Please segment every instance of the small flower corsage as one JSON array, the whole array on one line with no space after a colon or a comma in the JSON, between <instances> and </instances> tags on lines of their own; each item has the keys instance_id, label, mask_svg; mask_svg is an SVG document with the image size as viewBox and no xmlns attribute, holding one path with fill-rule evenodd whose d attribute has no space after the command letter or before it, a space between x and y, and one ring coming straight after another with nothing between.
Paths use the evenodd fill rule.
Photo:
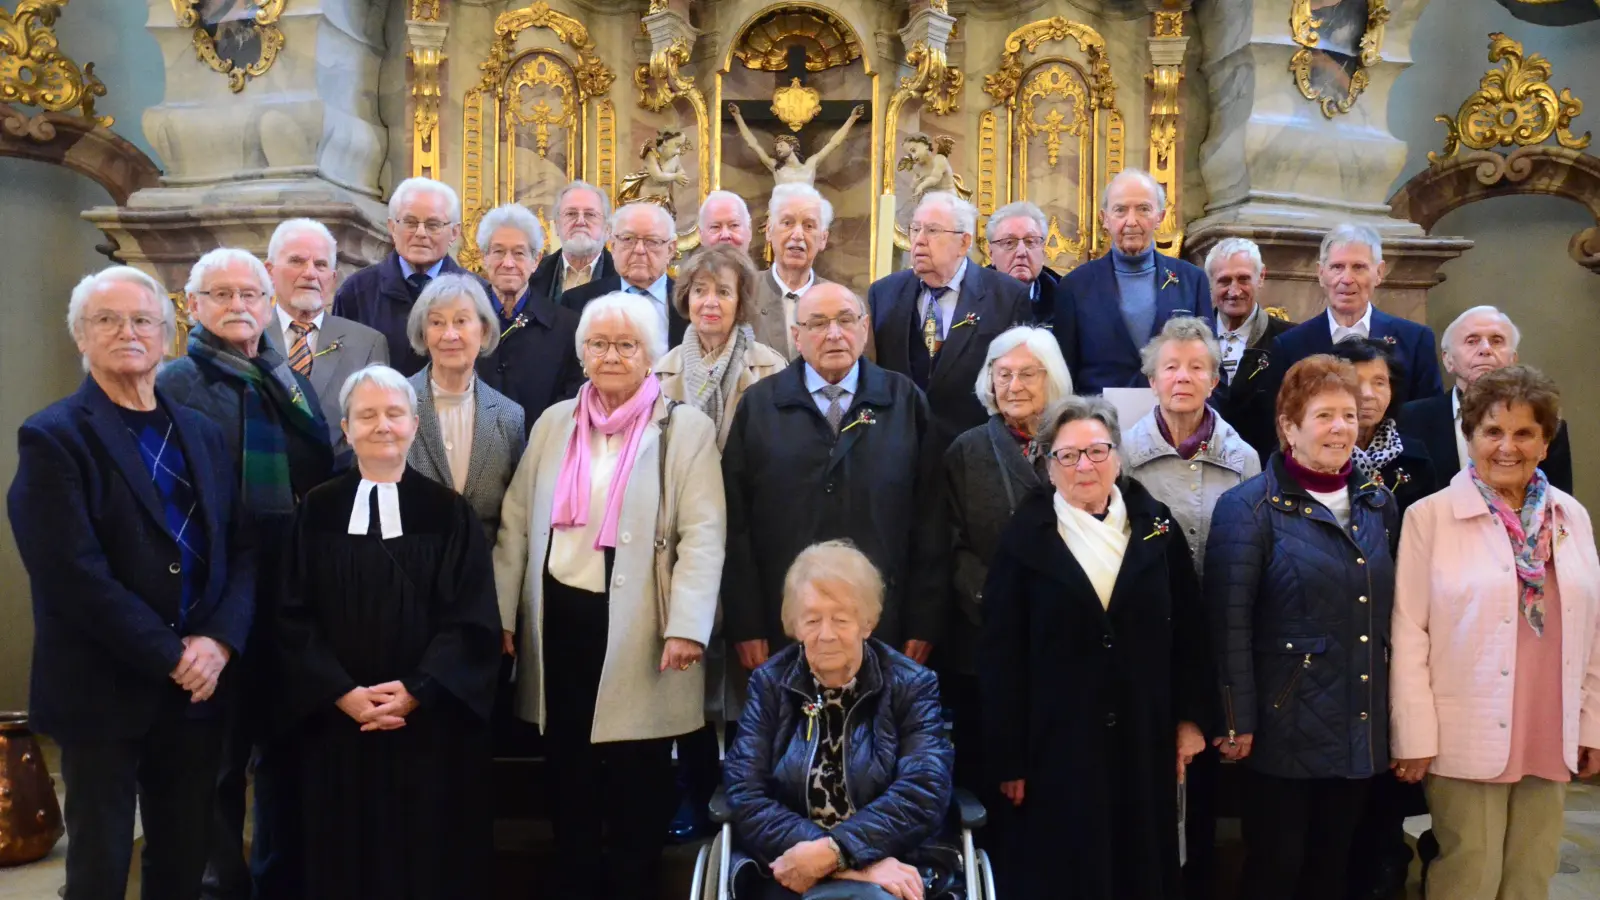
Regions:
<instances>
[{"instance_id":1,"label":"small flower corsage","mask_svg":"<svg viewBox=\"0 0 1600 900\"><path fill-rule=\"evenodd\" d=\"M802 706L802 712L807 718L807 725L806 740L811 741L813 732L813 726L820 711L820 700L808 701Z\"/></svg>"},{"instance_id":2,"label":"small flower corsage","mask_svg":"<svg viewBox=\"0 0 1600 900\"><path fill-rule=\"evenodd\" d=\"M1380 339L1386 344L1392 346L1396 344L1397 342L1395 337L1391 335L1386 335Z\"/></svg>"},{"instance_id":3,"label":"small flower corsage","mask_svg":"<svg viewBox=\"0 0 1600 900\"><path fill-rule=\"evenodd\" d=\"M313 360L326 354L334 352L342 348L342 341L335 340L326 347L313 354L312 356Z\"/></svg>"},{"instance_id":4,"label":"small flower corsage","mask_svg":"<svg viewBox=\"0 0 1600 900\"><path fill-rule=\"evenodd\" d=\"M1557 528L1557 546L1568 537L1568 532L1566 526L1558 523Z\"/></svg>"},{"instance_id":5,"label":"small flower corsage","mask_svg":"<svg viewBox=\"0 0 1600 900\"><path fill-rule=\"evenodd\" d=\"M854 420L847 424L841 429L841 433L849 430L859 425L873 425L876 421L876 415L869 409L861 409Z\"/></svg>"},{"instance_id":6,"label":"small flower corsage","mask_svg":"<svg viewBox=\"0 0 1600 900\"><path fill-rule=\"evenodd\" d=\"M1254 371L1248 376L1246 380L1251 380L1258 375L1270 367L1270 361L1268 355L1264 353L1258 358Z\"/></svg>"},{"instance_id":7,"label":"small flower corsage","mask_svg":"<svg viewBox=\"0 0 1600 900\"><path fill-rule=\"evenodd\" d=\"M1164 289L1173 285L1179 283L1180 279L1176 272L1169 271L1166 278L1162 283L1161 288Z\"/></svg>"},{"instance_id":8,"label":"small flower corsage","mask_svg":"<svg viewBox=\"0 0 1600 900\"><path fill-rule=\"evenodd\" d=\"M978 314L969 312L962 320L952 325L950 330L964 326L970 326L977 325L981 319Z\"/></svg>"},{"instance_id":9,"label":"small flower corsage","mask_svg":"<svg viewBox=\"0 0 1600 900\"><path fill-rule=\"evenodd\" d=\"M503 331L500 337L502 340L512 332L526 326L528 321L526 314L519 314L507 329Z\"/></svg>"},{"instance_id":10,"label":"small flower corsage","mask_svg":"<svg viewBox=\"0 0 1600 900\"><path fill-rule=\"evenodd\" d=\"M1153 531L1144 537L1146 541L1168 533L1170 529L1171 523L1169 519L1155 519Z\"/></svg>"}]
</instances>

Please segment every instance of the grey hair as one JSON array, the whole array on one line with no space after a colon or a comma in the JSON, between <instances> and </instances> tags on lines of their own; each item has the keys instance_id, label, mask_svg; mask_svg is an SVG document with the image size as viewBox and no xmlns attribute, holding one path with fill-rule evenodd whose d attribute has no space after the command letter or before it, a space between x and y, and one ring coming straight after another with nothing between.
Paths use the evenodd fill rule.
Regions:
<instances>
[{"instance_id":1,"label":"grey hair","mask_svg":"<svg viewBox=\"0 0 1600 900\"><path fill-rule=\"evenodd\" d=\"M520 204L513 203L499 206L485 214L480 221L476 234L476 243L481 254L487 254L494 233L501 228L514 228L520 231L526 236L531 252L536 256L542 252L545 244L545 236L543 228L536 217L525 207Z\"/></svg>"},{"instance_id":2,"label":"grey hair","mask_svg":"<svg viewBox=\"0 0 1600 900\"><path fill-rule=\"evenodd\" d=\"M595 321L612 313L624 317L638 333L647 355L646 363L652 365L667 353L667 341L657 308L651 299L637 294L616 291L593 299L584 306L575 335L575 350L580 360L584 360L584 347Z\"/></svg>"},{"instance_id":3,"label":"grey hair","mask_svg":"<svg viewBox=\"0 0 1600 900\"><path fill-rule=\"evenodd\" d=\"M669 240L676 237L676 224L671 214L663 207L655 203L635 202L620 207L612 214L609 224L609 231L613 236L617 233L620 222L630 211L641 210L650 211L659 224L663 224Z\"/></svg>"},{"instance_id":4,"label":"grey hair","mask_svg":"<svg viewBox=\"0 0 1600 900\"><path fill-rule=\"evenodd\" d=\"M345 381L339 392L339 403L342 420L348 420L350 398L356 388L363 383L371 383L383 389L402 392L407 398L411 414L415 416L418 410L418 401L415 389L404 375L389 366L381 364L371 364L353 373Z\"/></svg>"},{"instance_id":5,"label":"grey hair","mask_svg":"<svg viewBox=\"0 0 1600 900\"><path fill-rule=\"evenodd\" d=\"M751 226L751 216L745 200L739 195L728 190L718 189L710 192L700 207L697 217L697 226L704 232L706 209L714 200L731 200L735 202L740 218L747 229Z\"/></svg>"},{"instance_id":6,"label":"grey hair","mask_svg":"<svg viewBox=\"0 0 1600 900\"><path fill-rule=\"evenodd\" d=\"M1370 251L1374 265L1381 264L1383 260L1382 239L1376 230L1368 226L1350 223L1337 225L1326 234L1321 243L1319 251L1319 264L1326 264L1331 252L1342 247L1355 244L1366 246Z\"/></svg>"},{"instance_id":7,"label":"grey hair","mask_svg":"<svg viewBox=\"0 0 1600 900\"><path fill-rule=\"evenodd\" d=\"M320 222L310 218L292 218L281 222L275 229L269 241L266 256L266 260L276 263L284 245L290 238L305 232L313 232L327 243L330 262L337 264L337 241L327 227Z\"/></svg>"},{"instance_id":8,"label":"grey hair","mask_svg":"<svg viewBox=\"0 0 1600 900\"><path fill-rule=\"evenodd\" d=\"M573 192L582 190L591 192L600 200L603 221L609 223L612 212L611 202L607 193L594 185L582 180L574 180L566 185L556 194L553 207L558 218L566 198Z\"/></svg>"},{"instance_id":9,"label":"grey hair","mask_svg":"<svg viewBox=\"0 0 1600 900\"><path fill-rule=\"evenodd\" d=\"M1156 197L1157 212L1164 212L1167 207L1167 197L1165 189L1157 179L1146 170L1134 167L1123 169L1110 179L1103 194L1102 210L1109 210L1109 199L1113 188L1120 181L1126 178L1134 178L1142 181Z\"/></svg>"},{"instance_id":10,"label":"grey hair","mask_svg":"<svg viewBox=\"0 0 1600 900\"><path fill-rule=\"evenodd\" d=\"M270 300L275 293L270 276L262 262L250 252L239 248L219 247L211 250L200 257L192 267L184 289L186 295L198 295L204 288L206 280L216 271L238 264L246 266L256 278L266 298ZM191 303L189 319L191 324L197 323Z\"/></svg>"},{"instance_id":11,"label":"grey hair","mask_svg":"<svg viewBox=\"0 0 1600 900\"><path fill-rule=\"evenodd\" d=\"M1498 316L1510 330L1511 348L1514 352L1520 343L1520 331L1508 315L1494 306L1480 305L1465 310L1446 327L1441 338L1441 351L1447 351L1453 346L1461 328L1469 317L1482 314L1492 314Z\"/></svg>"},{"instance_id":12,"label":"grey hair","mask_svg":"<svg viewBox=\"0 0 1600 900\"><path fill-rule=\"evenodd\" d=\"M988 413L993 416L999 412L993 384L992 369L996 361L1019 347L1026 347L1046 370L1045 408L1049 408L1071 394L1073 389L1070 372L1060 351L1059 344L1050 330L1029 326L1014 326L994 338L991 342L975 384L977 398Z\"/></svg>"},{"instance_id":13,"label":"grey hair","mask_svg":"<svg viewBox=\"0 0 1600 900\"><path fill-rule=\"evenodd\" d=\"M1038 438L1051 445L1062 428L1074 421L1089 420L1099 421L1107 428L1114 446L1121 447L1122 437L1116 407L1100 395L1080 396L1074 395L1067 398L1047 411L1043 419L1044 425L1038 432Z\"/></svg>"},{"instance_id":14,"label":"grey hair","mask_svg":"<svg viewBox=\"0 0 1600 900\"><path fill-rule=\"evenodd\" d=\"M131 284L145 289L162 309L164 346L171 346L176 339L177 328L175 307L165 289L149 274L131 266L115 265L86 276L77 283L70 295L67 314L69 333L76 341L82 339L84 330L84 317L89 298L99 289L109 284L118 283ZM87 354L82 356L82 365L85 372L90 369Z\"/></svg>"},{"instance_id":15,"label":"grey hair","mask_svg":"<svg viewBox=\"0 0 1600 900\"><path fill-rule=\"evenodd\" d=\"M1036 205L1027 201L1016 201L1005 205L991 214L986 224L985 233L985 240L992 243L1000 225L1008 220L1019 217L1026 218L1036 226L1042 237L1048 233L1048 222L1042 210Z\"/></svg>"},{"instance_id":16,"label":"grey hair","mask_svg":"<svg viewBox=\"0 0 1600 900\"><path fill-rule=\"evenodd\" d=\"M818 203L822 230L829 230L834 217L834 209L831 203L813 187L805 184L790 183L777 185L771 193L768 206L768 218L769 224L778 217L779 211L789 204L802 201Z\"/></svg>"},{"instance_id":17,"label":"grey hair","mask_svg":"<svg viewBox=\"0 0 1600 900\"><path fill-rule=\"evenodd\" d=\"M484 289L476 277L463 273L442 273L427 284L410 310L406 324L406 334L411 347L420 355L428 356L425 335L429 313L437 306L464 298L470 301L483 326L484 334L479 353L480 357L491 354L498 345L500 334L498 316L490 302Z\"/></svg>"},{"instance_id":18,"label":"grey hair","mask_svg":"<svg viewBox=\"0 0 1600 900\"><path fill-rule=\"evenodd\" d=\"M423 177L413 177L404 180L397 185L390 198L388 205L388 211L391 219L398 221L405 205L412 195L418 193L429 193L445 198L448 202L449 217L451 225L460 221L461 207L459 197L453 188L443 182Z\"/></svg>"},{"instance_id":19,"label":"grey hair","mask_svg":"<svg viewBox=\"0 0 1600 900\"><path fill-rule=\"evenodd\" d=\"M1214 277L1214 268L1236 255L1245 255L1250 262L1255 276L1258 280L1265 268L1258 245L1249 239L1238 237L1231 237L1218 242L1207 254L1204 264L1204 270L1209 279Z\"/></svg>"},{"instance_id":20,"label":"grey hair","mask_svg":"<svg viewBox=\"0 0 1600 900\"><path fill-rule=\"evenodd\" d=\"M780 617L785 633L794 638L801 611L801 594L808 587L827 585L843 589L841 593L855 602L857 615L866 632L874 630L881 619L885 588L883 577L871 560L848 539L835 539L811 545L799 553L786 571L783 583Z\"/></svg>"},{"instance_id":21,"label":"grey hair","mask_svg":"<svg viewBox=\"0 0 1600 900\"><path fill-rule=\"evenodd\" d=\"M932 191L923 195L913 213L913 218L925 208L931 206L942 206L953 216L956 229L972 236L976 236L976 226L977 212L975 207L952 192L946 191Z\"/></svg>"},{"instance_id":22,"label":"grey hair","mask_svg":"<svg viewBox=\"0 0 1600 900\"><path fill-rule=\"evenodd\" d=\"M1213 377L1218 376L1221 371L1222 356L1220 347L1208 321L1195 316L1181 315L1169 318L1158 333L1141 350L1142 372L1147 379L1153 380L1161 349L1167 343L1177 341L1200 341L1205 345L1211 364Z\"/></svg>"}]
</instances>

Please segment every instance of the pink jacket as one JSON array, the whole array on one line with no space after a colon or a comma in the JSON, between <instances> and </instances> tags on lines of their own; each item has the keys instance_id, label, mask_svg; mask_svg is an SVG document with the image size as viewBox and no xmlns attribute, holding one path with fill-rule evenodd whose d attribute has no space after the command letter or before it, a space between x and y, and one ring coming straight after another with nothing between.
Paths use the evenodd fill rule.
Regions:
<instances>
[{"instance_id":1,"label":"pink jacket","mask_svg":"<svg viewBox=\"0 0 1600 900\"><path fill-rule=\"evenodd\" d=\"M1436 758L1429 773L1468 780L1494 779L1504 771L1509 757L1518 625L1518 586L1510 540L1463 468L1445 489L1412 505L1406 513L1400 545L1392 626L1391 754L1398 759ZM1554 512L1554 557L1560 592L1562 628L1564 756L1570 770L1578 769L1578 747L1600 747L1600 564L1588 512L1571 496L1551 486L1549 496Z\"/></svg>"}]
</instances>

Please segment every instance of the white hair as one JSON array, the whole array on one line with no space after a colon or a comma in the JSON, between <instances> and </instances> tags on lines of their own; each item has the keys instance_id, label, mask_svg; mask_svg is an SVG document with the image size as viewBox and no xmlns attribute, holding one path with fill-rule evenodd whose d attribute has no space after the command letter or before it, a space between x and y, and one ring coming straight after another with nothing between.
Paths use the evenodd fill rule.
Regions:
<instances>
[{"instance_id":1,"label":"white hair","mask_svg":"<svg viewBox=\"0 0 1600 900\"><path fill-rule=\"evenodd\" d=\"M671 214L663 207L655 203L635 202L620 207L613 213L609 225L609 230L611 234L615 235L623 218L632 211L643 210L649 211L659 224L663 227L669 240L676 236L676 224Z\"/></svg>"},{"instance_id":2,"label":"white hair","mask_svg":"<svg viewBox=\"0 0 1600 900\"><path fill-rule=\"evenodd\" d=\"M1350 223L1346 223L1334 227L1324 236L1319 249L1319 264L1326 264L1331 253L1335 250L1346 246L1359 244L1368 248L1374 265L1383 263L1382 240L1377 231L1371 227Z\"/></svg>"},{"instance_id":3,"label":"white hair","mask_svg":"<svg viewBox=\"0 0 1600 900\"><path fill-rule=\"evenodd\" d=\"M951 215L957 230L972 236L976 236L976 224L977 212L974 206L950 191L932 191L923 195L913 212L913 218L920 214L925 207L936 206L944 207Z\"/></svg>"},{"instance_id":4,"label":"white hair","mask_svg":"<svg viewBox=\"0 0 1600 900\"><path fill-rule=\"evenodd\" d=\"M1045 407L1049 408L1072 394L1073 388L1070 372L1060 351L1059 344L1050 330L1032 326L1014 326L994 338L991 342L975 384L977 398L991 416L999 412L993 384L993 366L996 361L1019 347L1027 348L1046 370Z\"/></svg>"},{"instance_id":5,"label":"white hair","mask_svg":"<svg viewBox=\"0 0 1600 900\"><path fill-rule=\"evenodd\" d=\"M1469 318L1478 315L1489 314L1497 316L1507 327L1510 333L1511 350L1515 351L1520 343L1520 331L1508 315L1494 306L1480 305L1465 310L1446 327L1441 338L1441 351L1448 352L1454 345L1461 329Z\"/></svg>"},{"instance_id":6,"label":"white hair","mask_svg":"<svg viewBox=\"0 0 1600 900\"><path fill-rule=\"evenodd\" d=\"M342 419L348 420L350 398L356 388L363 383L371 383L383 389L401 392L406 396L411 414L415 416L419 407L415 389L404 375L389 366L381 364L374 364L365 367L351 374L345 381L339 392L339 402Z\"/></svg>"},{"instance_id":7,"label":"white hair","mask_svg":"<svg viewBox=\"0 0 1600 900\"><path fill-rule=\"evenodd\" d=\"M1218 242L1208 253L1204 263L1204 270L1209 278L1215 277L1214 268L1237 255L1245 255L1250 262L1255 277L1259 279L1264 269L1264 265L1258 245L1249 239L1238 237L1231 237Z\"/></svg>"},{"instance_id":8,"label":"white hair","mask_svg":"<svg viewBox=\"0 0 1600 900\"><path fill-rule=\"evenodd\" d=\"M213 273L237 265L246 266L255 277L264 295L269 299L273 298L274 290L270 276L262 262L248 251L239 248L219 247L205 253L192 267L184 289L185 295L195 295L204 290L206 281ZM192 324L197 321L193 313L191 304L190 320Z\"/></svg>"},{"instance_id":9,"label":"white hair","mask_svg":"<svg viewBox=\"0 0 1600 900\"><path fill-rule=\"evenodd\" d=\"M282 221L275 229L269 241L266 257L268 261L276 263L285 243L293 237L306 232L314 233L326 243L330 262L336 264L337 260L337 241L329 230L320 222L307 218L294 218Z\"/></svg>"},{"instance_id":10,"label":"white hair","mask_svg":"<svg viewBox=\"0 0 1600 900\"><path fill-rule=\"evenodd\" d=\"M149 274L131 266L115 265L86 276L78 282L71 293L66 317L70 335L77 341L83 337L84 317L89 298L101 288L114 283L130 284L142 288L154 299L162 314L164 345L169 347L176 340L177 328L175 307L165 289ZM82 356L82 365L85 372L90 369L87 354Z\"/></svg>"},{"instance_id":11,"label":"white hair","mask_svg":"<svg viewBox=\"0 0 1600 900\"><path fill-rule=\"evenodd\" d=\"M821 229L825 231L829 230L834 217L833 205L813 187L805 184L790 183L777 185L771 193L768 206L768 217L769 223L778 218L780 211L787 205L802 201L816 203L819 208Z\"/></svg>"},{"instance_id":12,"label":"white hair","mask_svg":"<svg viewBox=\"0 0 1600 900\"><path fill-rule=\"evenodd\" d=\"M741 196L730 191L719 189L710 192L700 207L697 218L697 225L703 232L705 228L706 210L713 201L722 200L729 200L734 201L740 220L748 230L751 224L751 217L747 204Z\"/></svg>"},{"instance_id":13,"label":"white hair","mask_svg":"<svg viewBox=\"0 0 1600 900\"><path fill-rule=\"evenodd\" d=\"M1041 236L1048 234L1048 222L1042 210L1036 205L1027 201L1016 201L1003 206L994 212L988 219L985 230L985 239L992 244L999 227L1006 221L1018 217L1026 218L1036 226Z\"/></svg>"},{"instance_id":14,"label":"white hair","mask_svg":"<svg viewBox=\"0 0 1600 900\"><path fill-rule=\"evenodd\" d=\"M1175 341L1199 341L1206 347L1214 378L1221 372L1222 356L1220 346L1207 320L1194 316L1180 315L1169 318L1160 330L1141 350L1142 372L1147 379L1153 380L1161 349L1165 344Z\"/></svg>"},{"instance_id":15,"label":"white hair","mask_svg":"<svg viewBox=\"0 0 1600 900\"><path fill-rule=\"evenodd\" d=\"M525 207L520 204L513 203L499 206L485 214L480 221L476 234L476 243L480 252L487 255L494 232L502 228L514 228L522 232L527 239L531 252L536 256L542 252L545 244L545 237L543 229L537 218Z\"/></svg>"},{"instance_id":16,"label":"white hair","mask_svg":"<svg viewBox=\"0 0 1600 900\"><path fill-rule=\"evenodd\" d=\"M1102 205L1103 210L1109 210L1109 201L1113 188L1121 181L1128 178L1140 180L1148 187L1156 199L1156 206L1157 212L1165 212L1167 205L1167 196L1164 188L1157 179L1146 170L1138 168L1125 168L1109 180L1104 191Z\"/></svg>"},{"instance_id":17,"label":"white hair","mask_svg":"<svg viewBox=\"0 0 1600 900\"><path fill-rule=\"evenodd\" d=\"M600 200L603 221L609 221L612 212L610 198L606 193L597 187L583 180L574 180L562 188L556 195L553 208L558 218L563 205L567 197L573 192L582 190L591 192Z\"/></svg>"},{"instance_id":18,"label":"white hair","mask_svg":"<svg viewBox=\"0 0 1600 900\"><path fill-rule=\"evenodd\" d=\"M437 306L454 302L464 297L470 301L483 326L484 335L479 352L480 357L492 353L498 345L500 334L498 316L491 304L481 283L476 277L465 273L443 273L429 281L410 310L406 324L406 334L411 347L420 355L428 356L425 335L429 313Z\"/></svg>"},{"instance_id":19,"label":"white hair","mask_svg":"<svg viewBox=\"0 0 1600 900\"><path fill-rule=\"evenodd\" d=\"M584 307L577 327L574 346L580 360L584 359L584 348L594 321L615 313L624 317L638 334L647 356L646 363L652 365L667 352L667 338L656 306L650 299L640 295L617 291L592 299Z\"/></svg>"},{"instance_id":20,"label":"white hair","mask_svg":"<svg viewBox=\"0 0 1600 900\"><path fill-rule=\"evenodd\" d=\"M454 189L445 183L425 177L414 177L403 180L393 191L388 204L389 217L397 221L401 218L404 207L415 193L428 193L446 199L448 206L448 214L451 224L459 222L461 213L460 199Z\"/></svg>"}]
</instances>

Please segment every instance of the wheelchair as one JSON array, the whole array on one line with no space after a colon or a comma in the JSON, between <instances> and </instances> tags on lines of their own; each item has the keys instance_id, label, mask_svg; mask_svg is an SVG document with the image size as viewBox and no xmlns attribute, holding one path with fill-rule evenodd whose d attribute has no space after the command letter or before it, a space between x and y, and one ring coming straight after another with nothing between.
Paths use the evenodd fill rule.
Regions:
<instances>
[{"instance_id":1,"label":"wheelchair","mask_svg":"<svg viewBox=\"0 0 1600 900\"><path fill-rule=\"evenodd\" d=\"M946 831L959 831L959 869L953 873L957 881L955 890L942 895L953 900L997 900L992 870L987 852L974 847L973 832L986 824L987 812L982 803L969 791L958 788L954 791ZM724 787L718 787L710 803L710 816L720 830L715 840L698 851L688 900L732 900L732 874L730 870L732 847L731 811Z\"/></svg>"}]
</instances>

